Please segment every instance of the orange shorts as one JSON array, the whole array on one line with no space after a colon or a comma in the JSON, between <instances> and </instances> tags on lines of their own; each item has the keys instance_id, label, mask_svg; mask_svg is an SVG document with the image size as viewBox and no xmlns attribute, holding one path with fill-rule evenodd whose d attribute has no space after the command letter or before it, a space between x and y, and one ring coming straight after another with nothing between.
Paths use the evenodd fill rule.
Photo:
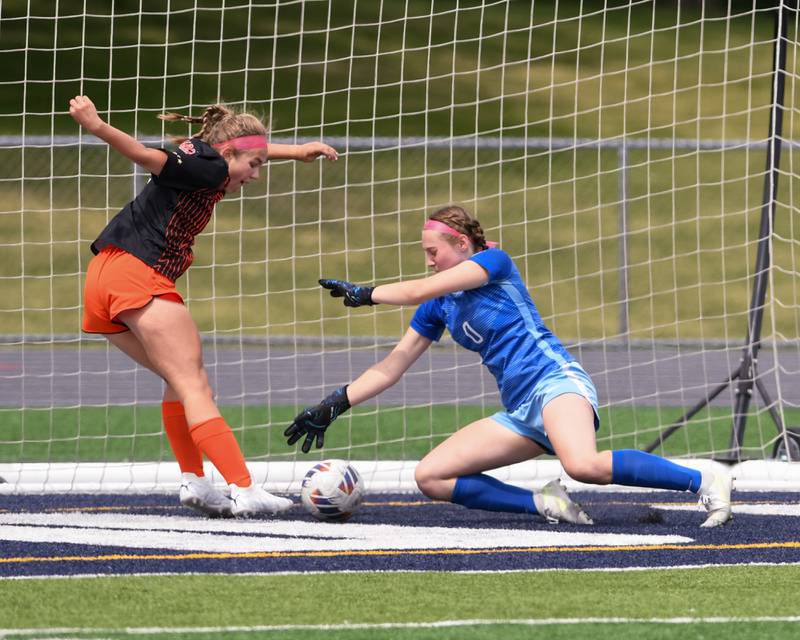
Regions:
<instances>
[{"instance_id":1,"label":"orange shorts","mask_svg":"<svg viewBox=\"0 0 800 640\"><path fill-rule=\"evenodd\" d=\"M105 248L91 260L88 266L84 290L84 301L82 327L83 331L89 333L119 333L129 330L125 324L114 319L124 311L144 307L155 297L164 297L183 304L183 299L177 291L174 282L126 251L110 246Z\"/></svg>"}]
</instances>

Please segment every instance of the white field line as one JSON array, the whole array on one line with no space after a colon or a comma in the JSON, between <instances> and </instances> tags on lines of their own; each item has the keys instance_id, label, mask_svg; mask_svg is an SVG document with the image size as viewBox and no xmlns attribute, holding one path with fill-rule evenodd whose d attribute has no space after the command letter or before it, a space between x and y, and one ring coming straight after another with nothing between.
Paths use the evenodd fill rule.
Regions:
<instances>
[{"instance_id":1,"label":"white field line","mask_svg":"<svg viewBox=\"0 0 800 640\"><path fill-rule=\"evenodd\" d=\"M677 625L743 623L776 623L781 622L800 623L800 616L756 616L750 617L732 616L730 617L687 617L653 618L608 617L521 619L486 619L450 620L427 622L379 623L353 623L310 625L269 625L202 627L174 627L104 628L0 629L0 638L6 638L10 636L33 636L43 634L105 634L126 635L235 633L308 630L331 631L340 630L441 628L475 626L510 625L531 627L591 624L672 624Z\"/></svg>"},{"instance_id":2,"label":"white field line","mask_svg":"<svg viewBox=\"0 0 800 640\"><path fill-rule=\"evenodd\" d=\"M800 504L765 504L743 503L733 503L733 514L751 515L800 517ZM683 510L693 510L697 508L691 504L659 504L652 507L659 510L670 510L674 511Z\"/></svg>"},{"instance_id":3,"label":"white field line","mask_svg":"<svg viewBox=\"0 0 800 640\"><path fill-rule=\"evenodd\" d=\"M287 521L268 521L202 520L195 518L121 514L53 513L0 513L0 541L64 543L211 553L304 552L322 551L511 548L521 547L598 546L685 544L693 542L692 538L674 535L595 533L588 531L553 531L545 529L482 529L312 522L307 520Z\"/></svg>"}]
</instances>

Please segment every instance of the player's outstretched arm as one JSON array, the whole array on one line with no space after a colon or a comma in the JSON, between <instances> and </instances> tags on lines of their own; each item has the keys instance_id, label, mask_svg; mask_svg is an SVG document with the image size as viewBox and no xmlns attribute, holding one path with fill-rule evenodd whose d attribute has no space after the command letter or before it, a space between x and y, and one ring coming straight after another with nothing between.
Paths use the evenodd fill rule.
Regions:
<instances>
[{"instance_id":1,"label":"player's outstretched arm","mask_svg":"<svg viewBox=\"0 0 800 640\"><path fill-rule=\"evenodd\" d=\"M377 286L372 293L372 300L376 303L383 303L397 305L403 305L408 304L417 305L429 300L454 292L475 289L487 283L490 277L484 268L475 262L467 260L455 266L425 278Z\"/></svg>"},{"instance_id":2,"label":"player's outstretched arm","mask_svg":"<svg viewBox=\"0 0 800 640\"><path fill-rule=\"evenodd\" d=\"M428 348L431 344L431 340L421 335L413 328L409 328L401 340L385 358L368 369L352 382L347 389L351 404L357 405L377 395L397 383L404 374Z\"/></svg>"},{"instance_id":3,"label":"player's outstretched arm","mask_svg":"<svg viewBox=\"0 0 800 640\"><path fill-rule=\"evenodd\" d=\"M86 130L104 141L117 151L154 175L159 175L167 160L166 154L160 150L147 147L128 134L108 124L101 119L91 99L80 95L70 100L69 111L74 120Z\"/></svg>"},{"instance_id":4,"label":"player's outstretched arm","mask_svg":"<svg viewBox=\"0 0 800 640\"><path fill-rule=\"evenodd\" d=\"M397 305L417 305L428 300L453 292L475 289L488 282L489 276L483 267L472 261L464 261L458 265L429 277L378 286L374 287L354 284L344 280L326 279L319 280L320 286L330 290L331 297L342 297L345 306L354 307L383 303Z\"/></svg>"},{"instance_id":5,"label":"player's outstretched arm","mask_svg":"<svg viewBox=\"0 0 800 640\"><path fill-rule=\"evenodd\" d=\"M353 382L338 389L314 406L306 408L298 415L284 433L290 446L306 436L300 450L307 454L313 444L318 448L323 447L325 431L336 418L353 406L372 398L397 382L407 370L431 344L430 340L422 336L413 329L409 329L404 337L387 357L364 372Z\"/></svg>"},{"instance_id":6,"label":"player's outstretched arm","mask_svg":"<svg viewBox=\"0 0 800 640\"><path fill-rule=\"evenodd\" d=\"M320 157L324 157L330 161L336 161L338 158L338 152L331 146L319 141L296 145L292 144L286 144L270 143L268 147L268 160L279 159L291 159L306 162L310 162Z\"/></svg>"}]
</instances>

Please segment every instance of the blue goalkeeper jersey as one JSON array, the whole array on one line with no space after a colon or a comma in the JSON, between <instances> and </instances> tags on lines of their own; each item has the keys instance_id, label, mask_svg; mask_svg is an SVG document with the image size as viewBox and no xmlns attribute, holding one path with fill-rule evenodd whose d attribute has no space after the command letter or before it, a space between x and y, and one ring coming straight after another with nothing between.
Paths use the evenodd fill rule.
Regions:
<instances>
[{"instance_id":1,"label":"blue goalkeeper jersey","mask_svg":"<svg viewBox=\"0 0 800 640\"><path fill-rule=\"evenodd\" d=\"M490 248L477 253L470 258L489 273L489 281L479 288L452 293L424 302L416 311L409 325L421 335L437 342L446 328L456 342L465 348L480 353L483 362L496 379L502 402L507 411L514 411L527 397L540 378L574 360L558 339L545 325L516 267L508 254L498 248Z\"/></svg>"}]
</instances>

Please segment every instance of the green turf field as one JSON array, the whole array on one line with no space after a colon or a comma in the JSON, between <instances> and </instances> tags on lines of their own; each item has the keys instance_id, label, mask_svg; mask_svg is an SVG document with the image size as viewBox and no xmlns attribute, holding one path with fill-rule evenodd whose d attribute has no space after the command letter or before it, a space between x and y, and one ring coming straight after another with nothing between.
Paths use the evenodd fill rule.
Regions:
<instances>
[{"instance_id":1,"label":"green turf field","mask_svg":"<svg viewBox=\"0 0 800 640\"><path fill-rule=\"evenodd\" d=\"M733 639L772 638L789 640L800 632L799 622L760 622L755 619L797 616L796 586L800 578L800 568L792 565L625 572L609 571L474 574L450 573L333 574L266 576L113 577L49 580L0 581L0 629L40 628L81 629L68 637L121 637L127 628L163 628L163 632L135 633L151 638L243 638L268 637L310 640L325 638L372 639L429 639L540 638L647 639L722 638ZM438 628L376 628L358 629L356 625L394 625L483 620L486 624ZM205 632L201 628L283 626L287 629ZM553 621L545 626L503 623L527 619ZM705 618L738 618L725 624L693 622ZM684 624L656 624L647 620L685 618ZM186 628L185 633L168 633L169 628ZM331 625L331 628L301 628L306 625ZM605 619L605 623L590 623L590 619ZM92 628L105 630L91 635Z\"/></svg>"},{"instance_id":2,"label":"green turf field","mask_svg":"<svg viewBox=\"0 0 800 640\"><path fill-rule=\"evenodd\" d=\"M0 462L136 462L173 459L161 425L160 407L110 407L105 408L0 410L3 429L0 433ZM357 409L337 420L326 436L324 453L314 451L309 457L344 457L350 459L419 459L451 433L460 427L494 412L496 407L438 405L429 407L387 407L380 409ZM293 459L296 455L295 447L286 447L283 431L291 422L298 409L286 406L221 408L236 433L248 460L272 460ZM601 430L598 435L598 446L605 448L643 448L656 438L659 432L658 425L667 425L680 416L682 410L646 407L606 407L601 410ZM672 436L655 453L671 456L702 456L728 447L732 418L730 409L714 407L693 418L689 425ZM768 415L760 413L749 417L743 452L761 458L777 433ZM786 410L788 424L800 424L800 410Z\"/></svg>"},{"instance_id":3,"label":"green turf field","mask_svg":"<svg viewBox=\"0 0 800 640\"><path fill-rule=\"evenodd\" d=\"M528 148L344 147L338 164L273 162L242 197L220 203L212 222L196 242L194 266L179 283L201 331L225 337L399 336L408 325L411 309L345 309L322 294L315 281L322 275L379 283L424 275L418 232L425 214L450 201L465 204L513 257L549 327L568 343L619 337L620 251L628 250L629 338L648 340L744 340L764 180L764 150L755 148L629 147L623 174L621 146L593 147L578 141L764 140L768 131L773 22L766 3L657 3L616 0L486 2L482 0L288 2L237 0L60 0L54 3L2 0L0 134L78 135L66 105L77 92L91 95L112 124L148 139L187 132L179 125L164 129L155 116L165 109L198 110L218 100L241 102L270 119L274 137L468 137L545 140ZM746 566L672 570L490 573L395 573L250 576L202 575L0 580L0 639L141 637L179 639L520 640L524 638L614 640L799 638L797 595L800 573L798 566ZM93 238L143 183L130 164L101 146L45 146L0 146L0 334L15 345L23 335L73 336L79 333L82 279ZM156 406L0 409L0 462L136 462L172 459ZM359 408L338 420L326 438L326 450L308 455L354 459L418 459L458 427L494 411L494 407L462 406ZM773 340L798 336L797 263L796 150L785 154L771 247L773 262L764 328ZM248 460L291 460L298 456L281 435L299 407L223 407ZM599 447L642 448L683 411L677 407L604 407ZM702 456L728 447L731 410L711 407L655 451L668 456ZM760 458L769 453L776 429L761 412L750 418L742 454ZM799 118L785 118L784 138L797 139ZM788 57L789 78L800 76L796 47ZM788 115L797 111L797 83L790 83ZM628 217L624 244L619 225L623 204ZM800 424L800 410L787 410L787 424Z\"/></svg>"}]
</instances>

